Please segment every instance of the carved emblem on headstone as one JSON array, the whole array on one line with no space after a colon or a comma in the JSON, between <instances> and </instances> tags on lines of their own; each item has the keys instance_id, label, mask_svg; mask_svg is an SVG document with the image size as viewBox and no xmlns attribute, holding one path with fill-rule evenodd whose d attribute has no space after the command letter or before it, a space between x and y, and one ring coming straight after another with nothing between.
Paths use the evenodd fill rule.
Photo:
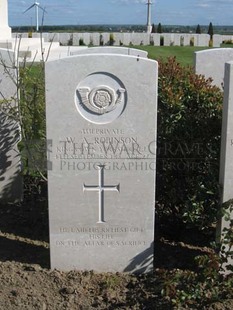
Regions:
<instances>
[{"instance_id":1,"label":"carved emblem on headstone","mask_svg":"<svg viewBox=\"0 0 233 310\"><path fill-rule=\"evenodd\" d=\"M123 103L123 94L125 90L126 89L120 88L116 91L113 89L107 86L100 86L90 90L90 88L81 88L77 89L77 93L78 91L82 100L82 104L89 110L97 114L101 114L108 113L115 109L118 105Z\"/></svg>"},{"instance_id":2,"label":"carved emblem on headstone","mask_svg":"<svg viewBox=\"0 0 233 310\"><path fill-rule=\"evenodd\" d=\"M121 115L125 108L126 102L126 90L122 82L116 77L110 74L102 72L98 73L98 72L88 76L77 86L75 99L76 106L80 114L86 119L91 122L99 124L109 123L113 121Z\"/></svg>"}]
</instances>

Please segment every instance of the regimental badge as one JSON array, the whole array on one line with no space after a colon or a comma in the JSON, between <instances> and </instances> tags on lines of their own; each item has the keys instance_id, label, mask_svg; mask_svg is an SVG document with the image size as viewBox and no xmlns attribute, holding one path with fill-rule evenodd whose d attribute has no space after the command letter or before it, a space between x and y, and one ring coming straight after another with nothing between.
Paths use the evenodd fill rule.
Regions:
<instances>
[{"instance_id":1,"label":"regimental badge","mask_svg":"<svg viewBox=\"0 0 233 310\"><path fill-rule=\"evenodd\" d=\"M102 115L103 114L111 112L113 110L119 105L123 103L123 94L125 93L125 89L121 88L120 88L116 91L113 89L107 86L100 86L91 90L90 88L78 88L77 91L78 92L80 96L82 101L83 107L96 114Z\"/></svg>"},{"instance_id":2,"label":"regimental badge","mask_svg":"<svg viewBox=\"0 0 233 310\"><path fill-rule=\"evenodd\" d=\"M125 108L127 99L127 93L125 88L122 82L116 77L107 73L102 72L98 73L98 72L87 76L84 80L80 82L76 89L76 93L75 100L76 106L79 112L83 117L91 122L98 124L102 124L109 123L113 121L119 117L123 112Z\"/></svg>"}]
</instances>

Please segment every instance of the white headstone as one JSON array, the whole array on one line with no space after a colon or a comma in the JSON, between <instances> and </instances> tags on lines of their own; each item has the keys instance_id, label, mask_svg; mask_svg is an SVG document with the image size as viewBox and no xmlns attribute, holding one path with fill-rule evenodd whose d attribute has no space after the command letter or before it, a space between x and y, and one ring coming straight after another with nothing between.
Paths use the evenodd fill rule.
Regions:
<instances>
[{"instance_id":1,"label":"white headstone","mask_svg":"<svg viewBox=\"0 0 233 310\"><path fill-rule=\"evenodd\" d=\"M91 35L90 33L83 33L82 35L84 44L87 45L91 44L90 43Z\"/></svg>"},{"instance_id":2,"label":"white headstone","mask_svg":"<svg viewBox=\"0 0 233 310\"><path fill-rule=\"evenodd\" d=\"M172 43L171 38L171 34L169 33L163 33L164 42L164 46L171 46L171 41Z\"/></svg>"},{"instance_id":3,"label":"white headstone","mask_svg":"<svg viewBox=\"0 0 233 310\"><path fill-rule=\"evenodd\" d=\"M22 195L21 161L17 145L20 139L19 124L11 115L17 111L11 109L17 109L17 88L15 84L16 78L16 73L14 67L14 53L8 50L1 49L0 52L0 151L0 202L16 202L21 200Z\"/></svg>"},{"instance_id":4,"label":"white headstone","mask_svg":"<svg viewBox=\"0 0 233 310\"><path fill-rule=\"evenodd\" d=\"M225 70L224 93L223 115L222 124L221 147L220 172L220 184L222 191L222 203L227 202L233 198L233 61L225 64ZM223 232L224 228L229 228L230 223L223 218L220 224L219 231ZM227 263L233 265L233 260L229 259ZM231 211L230 219L233 220L233 211Z\"/></svg>"},{"instance_id":5,"label":"white headstone","mask_svg":"<svg viewBox=\"0 0 233 310\"><path fill-rule=\"evenodd\" d=\"M73 33L73 45L75 46L79 46L80 44L81 34L79 33Z\"/></svg>"},{"instance_id":6,"label":"white headstone","mask_svg":"<svg viewBox=\"0 0 233 310\"><path fill-rule=\"evenodd\" d=\"M48 41L51 42L59 42L60 40L60 33L48 33Z\"/></svg>"},{"instance_id":7,"label":"white headstone","mask_svg":"<svg viewBox=\"0 0 233 310\"><path fill-rule=\"evenodd\" d=\"M156 46L160 46L160 34L156 33L151 33L151 41L153 41L153 45Z\"/></svg>"},{"instance_id":8,"label":"white headstone","mask_svg":"<svg viewBox=\"0 0 233 310\"><path fill-rule=\"evenodd\" d=\"M121 42L125 45L130 45L130 42L132 45L132 34L130 33L123 33L123 42Z\"/></svg>"},{"instance_id":9,"label":"white headstone","mask_svg":"<svg viewBox=\"0 0 233 310\"><path fill-rule=\"evenodd\" d=\"M100 40L103 44L104 45L109 45L110 39L110 33L101 33L100 36Z\"/></svg>"},{"instance_id":10,"label":"white headstone","mask_svg":"<svg viewBox=\"0 0 233 310\"><path fill-rule=\"evenodd\" d=\"M233 48L217 48L213 49L210 49L202 51L195 52L195 71L197 74L201 74L205 76L207 78L211 77L213 80L213 84L221 88L223 87L224 75L224 69L225 63L230 61L233 60Z\"/></svg>"},{"instance_id":11,"label":"white headstone","mask_svg":"<svg viewBox=\"0 0 233 310\"><path fill-rule=\"evenodd\" d=\"M122 45L122 33L115 33L117 32L113 33L114 41L114 45L116 46L120 46L121 43Z\"/></svg>"},{"instance_id":12,"label":"white headstone","mask_svg":"<svg viewBox=\"0 0 233 310\"><path fill-rule=\"evenodd\" d=\"M222 35L215 34L214 36L213 34L213 47L220 47L221 43L222 45L223 39Z\"/></svg>"},{"instance_id":13,"label":"white headstone","mask_svg":"<svg viewBox=\"0 0 233 310\"><path fill-rule=\"evenodd\" d=\"M141 33L132 33L131 39L131 43L134 45L138 45L142 44L143 46L143 34Z\"/></svg>"},{"instance_id":14,"label":"white headstone","mask_svg":"<svg viewBox=\"0 0 233 310\"><path fill-rule=\"evenodd\" d=\"M8 24L8 0L1 0L0 3L0 40L6 40L11 39L11 29Z\"/></svg>"},{"instance_id":15,"label":"white headstone","mask_svg":"<svg viewBox=\"0 0 233 310\"><path fill-rule=\"evenodd\" d=\"M92 43L93 46L99 46L100 40L100 34L98 33L92 33L90 37L91 43L90 41L90 45Z\"/></svg>"},{"instance_id":16,"label":"white headstone","mask_svg":"<svg viewBox=\"0 0 233 310\"><path fill-rule=\"evenodd\" d=\"M94 47L88 48L81 50L82 49L72 52L71 55L92 54L104 53L105 54L118 54L136 56L146 58L147 58L148 54L148 52L138 49L123 47L112 47L107 46L103 47Z\"/></svg>"},{"instance_id":17,"label":"white headstone","mask_svg":"<svg viewBox=\"0 0 233 310\"><path fill-rule=\"evenodd\" d=\"M157 62L143 58L112 54L98 54L71 57L57 61L46 63L46 80L47 138L52 140L52 147L49 159L51 168L48 172L49 196L50 231L51 267L64 270L72 269L120 272L150 272L153 267L155 182L156 117L157 95Z\"/></svg>"},{"instance_id":18,"label":"white headstone","mask_svg":"<svg viewBox=\"0 0 233 310\"><path fill-rule=\"evenodd\" d=\"M70 44L71 42L73 37L72 33L60 33L59 37L59 41L61 45L66 45L64 46L68 45L72 45Z\"/></svg>"},{"instance_id":19,"label":"white headstone","mask_svg":"<svg viewBox=\"0 0 233 310\"><path fill-rule=\"evenodd\" d=\"M197 46L202 47L207 47L209 46L210 36L211 35L205 34L199 34L197 38Z\"/></svg>"},{"instance_id":20,"label":"white headstone","mask_svg":"<svg viewBox=\"0 0 233 310\"><path fill-rule=\"evenodd\" d=\"M190 46L190 40L191 36L190 34L182 33L180 37L181 46Z\"/></svg>"},{"instance_id":21,"label":"white headstone","mask_svg":"<svg viewBox=\"0 0 233 310\"><path fill-rule=\"evenodd\" d=\"M198 40L199 34L193 34L190 38L190 45L193 46L198 46Z\"/></svg>"},{"instance_id":22,"label":"white headstone","mask_svg":"<svg viewBox=\"0 0 233 310\"><path fill-rule=\"evenodd\" d=\"M180 46L180 34L174 34L174 46Z\"/></svg>"}]
</instances>

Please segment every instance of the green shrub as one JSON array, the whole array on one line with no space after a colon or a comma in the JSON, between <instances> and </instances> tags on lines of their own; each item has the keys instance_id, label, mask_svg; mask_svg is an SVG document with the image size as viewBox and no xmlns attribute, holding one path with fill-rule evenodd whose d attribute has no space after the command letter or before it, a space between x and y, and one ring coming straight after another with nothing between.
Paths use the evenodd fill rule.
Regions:
<instances>
[{"instance_id":1,"label":"green shrub","mask_svg":"<svg viewBox=\"0 0 233 310\"><path fill-rule=\"evenodd\" d=\"M229 45L233 44L233 40L225 40L224 39L223 44L229 44Z\"/></svg>"},{"instance_id":2,"label":"green shrub","mask_svg":"<svg viewBox=\"0 0 233 310\"><path fill-rule=\"evenodd\" d=\"M17 87L20 93L20 99L18 104L19 108L20 121L22 140L19 145L23 162L23 173L35 175L36 174L42 175L46 170L46 145L45 102L44 66L43 61L38 65L32 65L30 66L25 63L24 67L20 68L20 72Z\"/></svg>"},{"instance_id":3,"label":"green shrub","mask_svg":"<svg viewBox=\"0 0 233 310\"><path fill-rule=\"evenodd\" d=\"M193 36L190 40L190 46L194 46L194 45L195 41L194 43L194 38Z\"/></svg>"},{"instance_id":4,"label":"green shrub","mask_svg":"<svg viewBox=\"0 0 233 310\"><path fill-rule=\"evenodd\" d=\"M160 62L159 67L158 128L158 148L157 171L157 208L162 216L168 216L173 220L178 220L200 228L204 228L212 223L216 220L219 197L218 184L221 124L221 110L223 98L222 92L216 87L211 85L211 79L207 80L202 76L195 75L191 68L183 67L178 64L174 58L170 58L166 63Z\"/></svg>"},{"instance_id":5,"label":"green shrub","mask_svg":"<svg viewBox=\"0 0 233 310\"><path fill-rule=\"evenodd\" d=\"M115 41L113 33L110 33L109 41L109 45L112 46L114 45Z\"/></svg>"},{"instance_id":6,"label":"green shrub","mask_svg":"<svg viewBox=\"0 0 233 310\"><path fill-rule=\"evenodd\" d=\"M68 46L73 46L73 34L71 34L70 38L67 43Z\"/></svg>"},{"instance_id":7,"label":"green shrub","mask_svg":"<svg viewBox=\"0 0 233 310\"><path fill-rule=\"evenodd\" d=\"M184 37L182 35L180 38L180 46L184 46Z\"/></svg>"},{"instance_id":8,"label":"green shrub","mask_svg":"<svg viewBox=\"0 0 233 310\"><path fill-rule=\"evenodd\" d=\"M166 271L160 274L162 284L162 288L161 292L163 296L179 309L185 306L186 307L194 309L207 309L204 307L216 302L221 302L224 300L233 298L233 270L232 265L227 265L233 257L232 245L233 243L233 220L228 216L233 210L233 200L232 200L223 205L222 211L225 221L228 222L228 228L223 229L222 239L218 246L221 251L217 250L216 245L205 254L195 257L195 261L198 269L195 272L186 270L187 271L177 270L171 271Z\"/></svg>"},{"instance_id":9,"label":"green shrub","mask_svg":"<svg viewBox=\"0 0 233 310\"><path fill-rule=\"evenodd\" d=\"M104 45L104 41L102 33L100 36L100 46L103 46Z\"/></svg>"},{"instance_id":10,"label":"green shrub","mask_svg":"<svg viewBox=\"0 0 233 310\"><path fill-rule=\"evenodd\" d=\"M154 41L153 36L150 36L150 45L153 46L154 46Z\"/></svg>"},{"instance_id":11,"label":"green shrub","mask_svg":"<svg viewBox=\"0 0 233 310\"><path fill-rule=\"evenodd\" d=\"M164 36L160 36L160 46L164 46Z\"/></svg>"},{"instance_id":12,"label":"green shrub","mask_svg":"<svg viewBox=\"0 0 233 310\"><path fill-rule=\"evenodd\" d=\"M79 46L85 46L85 44L83 38L80 38L79 41Z\"/></svg>"}]
</instances>

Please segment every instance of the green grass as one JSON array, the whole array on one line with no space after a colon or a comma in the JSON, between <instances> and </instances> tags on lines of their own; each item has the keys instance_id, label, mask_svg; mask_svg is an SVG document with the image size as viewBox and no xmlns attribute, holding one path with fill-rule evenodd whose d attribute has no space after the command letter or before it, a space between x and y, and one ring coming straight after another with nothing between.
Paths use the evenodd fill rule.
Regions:
<instances>
[{"instance_id":1,"label":"green grass","mask_svg":"<svg viewBox=\"0 0 233 310\"><path fill-rule=\"evenodd\" d=\"M194 52L197 51L208 49L208 47L200 47L182 46L184 47L176 46L158 46L160 47L154 46L132 46L135 48L141 49L147 51L148 53L149 58L157 60L161 59L165 60L169 57L171 57L175 56L178 62L185 66L189 65L192 66L194 65Z\"/></svg>"},{"instance_id":2,"label":"green grass","mask_svg":"<svg viewBox=\"0 0 233 310\"><path fill-rule=\"evenodd\" d=\"M221 47L228 48L233 48L233 44L224 44L224 42L221 46Z\"/></svg>"}]
</instances>

